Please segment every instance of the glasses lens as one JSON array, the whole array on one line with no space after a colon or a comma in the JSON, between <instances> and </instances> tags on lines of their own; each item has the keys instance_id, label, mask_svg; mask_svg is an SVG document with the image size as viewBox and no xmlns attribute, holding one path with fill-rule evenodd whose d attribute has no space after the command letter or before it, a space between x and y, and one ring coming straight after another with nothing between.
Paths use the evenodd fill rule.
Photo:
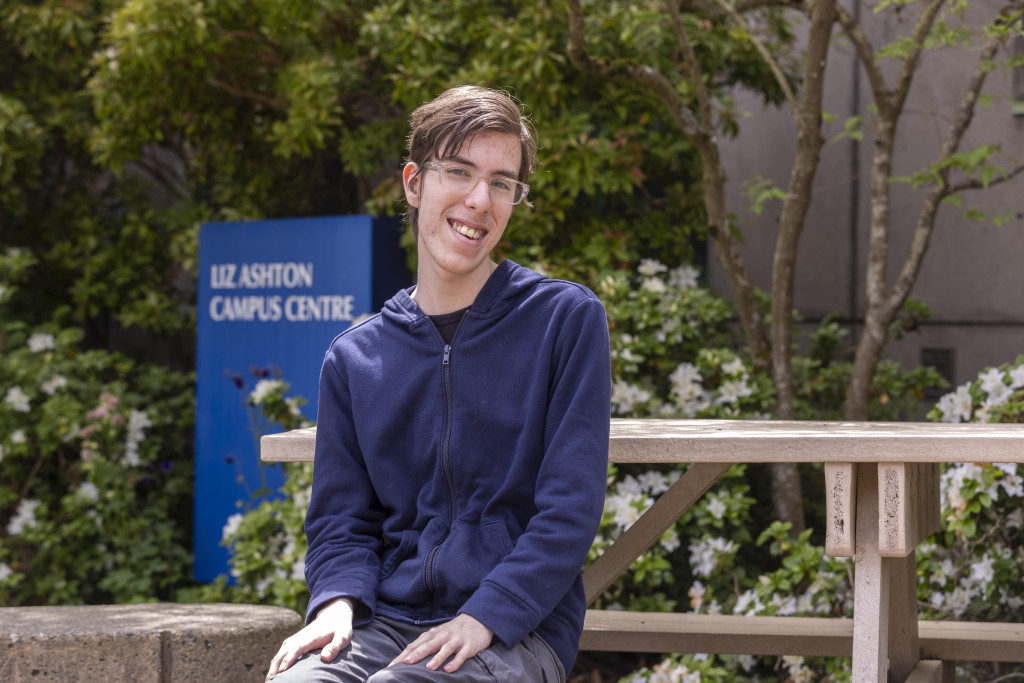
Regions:
<instances>
[{"instance_id":1,"label":"glasses lens","mask_svg":"<svg viewBox=\"0 0 1024 683\"><path fill-rule=\"evenodd\" d=\"M441 184L449 189L465 193L471 192L482 179L477 176L465 167L449 163L436 163L429 166L439 172ZM514 205L519 203L524 197L526 188L522 183L505 178L497 177L487 180L489 190L492 201Z\"/></svg>"}]
</instances>

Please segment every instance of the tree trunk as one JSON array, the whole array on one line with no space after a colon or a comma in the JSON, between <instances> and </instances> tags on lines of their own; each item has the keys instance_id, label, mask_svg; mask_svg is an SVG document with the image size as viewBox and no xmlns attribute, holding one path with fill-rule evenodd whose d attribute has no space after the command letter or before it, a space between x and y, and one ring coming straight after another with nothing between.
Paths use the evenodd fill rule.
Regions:
<instances>
[{"instance_id":1,"label":"tree trunk","mask_svg":"<svg viewBox=\"0 0 1024 683\"><path fill-rule=\"evenodd\" d=\"M795 271L799 241L810 205L814 179L820 160L824 76L834 16L834 0L821 0L811 6L811 25L804 65L804 83L798 111L794 111L797 134L797 148L788 191L780 219L780 230L774 254L772 290L771 356L773 381L777 392L776 418L786 420L795 419L794 392L792 372L792 338ZM805 528L805 520L799 469L796 463L778 463L772 466L773 503L775 514L780 521L789 522L797 534Z\"/></svg>"}]
</instances>

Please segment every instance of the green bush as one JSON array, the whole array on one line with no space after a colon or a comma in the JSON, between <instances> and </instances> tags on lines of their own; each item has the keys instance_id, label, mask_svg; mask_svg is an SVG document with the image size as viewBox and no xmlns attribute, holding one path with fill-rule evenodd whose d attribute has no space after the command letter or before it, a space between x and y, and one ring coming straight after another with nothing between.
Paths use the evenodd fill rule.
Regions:
<instances>
[{"instance_id":1,"label":"green bush","mask_svg":"<svg viewBox=\"0 0 1024 683\"><path fill-rule=\"evenodd\" d=\"M193 377L155 366L141 365L116 353L81 349L82 331L65 324L66 310L58 311L48 323L34 328L10 318L4 308L18 296L17 283L27 277L36 260L25 251L10 248L0 258L0 603L10 605L120 603L171 599L190 574L192 462Z\"/></svg>"}]
</instances>

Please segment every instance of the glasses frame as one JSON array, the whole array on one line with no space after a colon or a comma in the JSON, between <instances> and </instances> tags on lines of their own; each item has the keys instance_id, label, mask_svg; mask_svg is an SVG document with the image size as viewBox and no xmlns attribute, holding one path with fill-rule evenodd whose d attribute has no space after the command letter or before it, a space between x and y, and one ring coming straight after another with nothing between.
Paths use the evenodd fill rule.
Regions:
<instances>
[{"instance_id":1,"label":"glasses frame","mask_svg":"<svg viewBox=\"0 0 1024 683\"><path fill-rule=\"evenodd\" d=\"M470 194L482 180L487 183L491 200L505 205L516 206L525 201L529 192L530 186L520 181L504 176L483 177L475 173L464 164L438 161L430 161L421 165L425 169L435 171L439 173L439 181L446 189L463 194ZM444 168L449 165L466 169L471 175L471 180L475 180L466 191L446 185L444 181ZM491 189L491 181L498 179L523 188L518 200L510 202L495 197Z\"/></svg>"}]
</instances>

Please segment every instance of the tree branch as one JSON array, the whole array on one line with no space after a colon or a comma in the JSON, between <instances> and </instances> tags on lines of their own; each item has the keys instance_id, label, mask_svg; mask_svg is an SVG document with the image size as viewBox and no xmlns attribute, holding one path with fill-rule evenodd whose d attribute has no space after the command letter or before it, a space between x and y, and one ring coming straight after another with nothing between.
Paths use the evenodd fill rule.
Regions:
<instances>
[{"instance_id":1,"label":"tree branch","mask_svg":"<svg viewBox=\"0 0 1024 683\"><path fill-rule=\"evenodd\" d=\"M584 42L584 22L579 0L567 0L569 19L569 36L568 51L571 62L582 71L600 76L627 80L650 89L659 97L682 132L700 155L701 161L703 199L708 225L708 233L715 246L735 300L743 329L756 368L768 368L770 351L763 318L758 307L753 287L732 234L725 202L725 175L712 121L702 125L665 75L648 66L639 66L623 61L610 62L603 59L595 59L587 54Z\"/></svg>"},{"instance_id":2,"label":"tree branch","mask_svg":"<svg viewBox=\"0 0 1024 683\"><path fill-rule=\"evenodd\" d=\"M837 5L835 9L837 19L844 32L853 45L859 59L866 72L876 102L880 107L884 106L888 108L890 93L875 53L874 49L862 28L841 5Z\"/></svg>"},{"instance_id":3,"label":"tree branch","mask_svg":"<svg viewBox=\"0 0 1024 683\"><path fill-rule=\"evenodd\" d=\"M952 193L947 183L950 170L947 166L940 170L938 180L929 191L916 227L910 253L890 294L886 311L887 315L894 315L903 304L918 275L924 255L927 250L934 228L935 220L941 199ZM979 96L989 70L988 64L992 59L1001 42L1000 36L992 36L983 48L962 100L945 139L937 163L943 162L955 153L972 119Z\"/></svg>"},{"instance_id":4,"label":"tree branch","mask_svg":"<svg viewBox=\"0 0 1024 683\"><path fill-rule=\"evenodd\" d=\"M751 30L738 11L725 0L715 0L723 10L745 29L749 38L768 66L783 92L788 103L794 119L798 119L798 105L795 97L777 62L764 44Z\"/></svg>"},{"instance_id":5,"label":"tree branch","mask_svg":"<svg viewBox=\"0 0 1024 683\"><path fill-rule=\"evenodd\" d=\"M925 39L932 28L939 12L946 0L932 0L920 17L914 31L912 39L913 47L902 63L892 94L892 105L897 111L901 110L908 94L924 45Z\"/></svg>"},{"instance_id":6,"label":"tree branch","mask_svg":"<svg viewBox=\"0 0 1024 683\"><path fill-rule=\"evenodd\" d=\"M797 130L797 149L791 173L789 187L779 220L779 232L773 258L771 343L773 379L778 392L776 414L779 419L795 419L792 368L792 329L791 312L793 308L795 274L798 246L813 192L813 182L819 163L822 143L821 125L825 68L834 20L835 0L818 0L811 5L810 27L804 67L804 81L799 108L794 110Z\"/></svg>"},{"instance_id":7,"label":"tree branch","mask_svg":"<svg viewBox=\"0 0 1024 683\"><path fill-rule=\"evenodd\" d=\"M1010 180L1024 172L1024 164L1014 169L1004 176L996 178L985 184L979 180L972 178L956 184L948 186L943 194L943 198L966 190L985 189L1001 184Z\"/></svg>"},{"instance_id":8,"label":"tree branch","mask_svg":"<svg viewBox=\"0 0 1024 683\"><path fill-rule=\"evenodd\" d=\"M670 16L672 26L683 57L683 64L694 90L705 135L713 138L714 132L714 122L709 95L704 79L704 75L679 13L676 0L664 0L664 4Z\"/></svg>"},{"instance_id":9,"label":"tree branch","mask_svg":"<svg viewBox=\"0 0 1024 683\"><path fill-rule=\"evenodd\" d=\"M584 43L584 22L579 0L568 0L567 5L569 16L569 40L567 49L571 62L582 71L601 77L631 80L648 87L661 99L684 134L695 143L703 133L702 127L695 116L666 77L654 68L622 61L611 62L604 59L594 59L586 51Z\"/></svg>"},{"instance_id":10,"label":"tree branch","mask_svg":"<svg viewBox=\"0 0 1024 683\"><path fill-rule=\"evenodd\" d=\"M746 0L736 3L735 7L730 6L728 9L720 8L703 0L683 0L680 9L684 12L699 12L711 20L718 20L730 15L732 10L741 15L751 11L774 8L789 9L799 8L803 5L802 0Z\"/></svg>"},{"instance_id":11,"label":"tree branch","mask_svg":"<svg viewBox=\"0 0 1024 683\"><path fill-rule=\"evenodd\" d=\"M288 108L278 99L254 92L243 90L226 83L212 76L208 76L207 80L210 84L223 90L229 94L239 98L255 101L266 105L275 110L283 112L287 112Z\"/></svg>"}]
</instances>

